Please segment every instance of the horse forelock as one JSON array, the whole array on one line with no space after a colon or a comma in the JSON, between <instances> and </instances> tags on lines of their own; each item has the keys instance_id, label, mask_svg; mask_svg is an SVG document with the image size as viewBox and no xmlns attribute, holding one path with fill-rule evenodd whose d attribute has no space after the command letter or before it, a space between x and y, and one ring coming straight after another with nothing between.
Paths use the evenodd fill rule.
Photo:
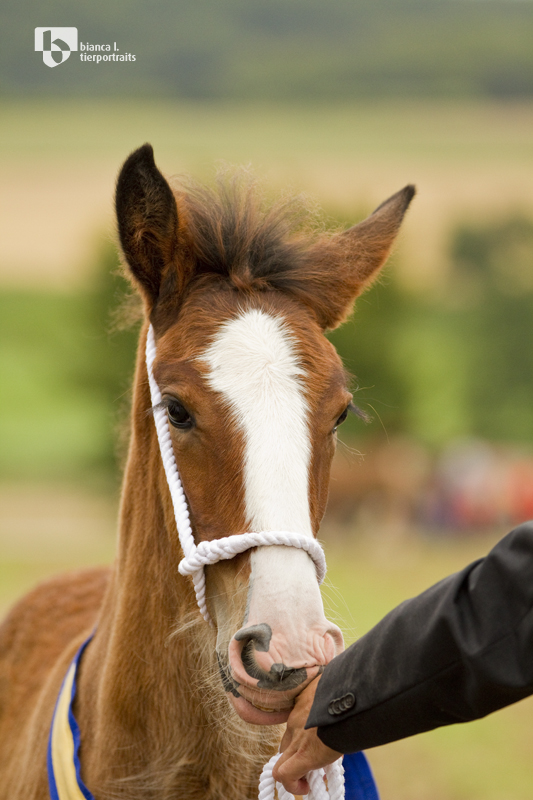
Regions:
<instances>
[{"instance_id":1,"label":"horse forelock","mask_svg":"<svg viewBox=\"0 0 533 800\"><path fill-rule=\"evenodd\" d=\"M226 170L219 173L215 187L208 187L188 181L182 186L174 186L181 220L185 222L195 261L196 276L213 275L226 278L238 288L283 288L277 284L288 274L293 274L309 263L309 251L322 233L323 226L316 211L302 196L287 196L275 202L269 201L250 172L240 169L230 173Z\"/></svg>"},{"instance_id":2,"label":"horse forelock","mask_svg":"<svg viewBox=\"0 0 533 800\"><path fill-rule=\"evenodd\" d=\"M329 302L322 276L330 271L340 273L343 258L330 228L326 234L324 223L316 210L300 195L269 202L251 176L243 169L230 176L223 175L214 188L186 182L174 187L179 219L179 227L173 263L168 263L164 271L158 296L151 309L150 318L156 331L164 331L174 323L184 303L199 290L211 288L218 292L228 289L248 295L258 292L276 291L305 305L324 328L324 310ZM351 292L340 283L335 292L336 296ZM317 278L321 288L315 286Z\"/></svg>"}]
</instances>

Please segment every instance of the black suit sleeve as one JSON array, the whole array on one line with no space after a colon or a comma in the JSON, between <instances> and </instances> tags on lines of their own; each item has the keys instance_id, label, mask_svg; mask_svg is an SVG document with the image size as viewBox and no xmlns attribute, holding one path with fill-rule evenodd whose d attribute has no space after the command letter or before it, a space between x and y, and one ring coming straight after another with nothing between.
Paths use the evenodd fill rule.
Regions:
<instances>
[{"instance_id":1,"label":"black suit sleeve","mask_svg":"<svg viewBox=\"0 0 533 800\"><path fill-rule=\"evenodd\" d=\"M335 750L346 753L380 745L441 726L480 718L533 693L533 522L528 522L515 529L496 545L488 555L397 607L370 631L326 667L319 683L307 727L318 726L319 739Z\"/></svg>"}]
</instances>

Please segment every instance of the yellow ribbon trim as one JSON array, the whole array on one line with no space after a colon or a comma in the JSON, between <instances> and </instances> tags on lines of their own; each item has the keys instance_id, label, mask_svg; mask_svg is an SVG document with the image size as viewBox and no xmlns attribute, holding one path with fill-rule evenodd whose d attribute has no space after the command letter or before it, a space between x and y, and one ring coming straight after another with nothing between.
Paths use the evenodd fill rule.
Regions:
<instances>
[{"instance_id":1,"label":"yellow ribbon trim","mask_svg":"<svg viewBox=\"0 0 533 800\"><path fill-rule=\"evenodd\" d=\"M69 722L69 712L73 682L76 674L76 664L72 663L65 678L63 686L59 696L52 725L52 734L51 747L52 763L57 790L60 800L86 800L78 785L74 761L74 741Z\"/></svg>"}]
</instances>

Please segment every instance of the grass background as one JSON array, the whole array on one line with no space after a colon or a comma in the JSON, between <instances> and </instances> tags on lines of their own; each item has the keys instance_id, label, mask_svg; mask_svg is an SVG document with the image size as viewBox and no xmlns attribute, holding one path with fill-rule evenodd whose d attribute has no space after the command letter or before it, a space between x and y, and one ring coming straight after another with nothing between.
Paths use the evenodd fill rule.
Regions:
<instances>
[{"instance_id":1,"label":"grass background","mask_svg":"<svg viewBox=\"0 0 533 800\"><path fill-rule=\"evenodd\" d=\"M103 405L101 376L108 355L107 321L95 299L96 264L113 236L112 198L115 175L128 152L148 139L154 144L157 161L165 173L188 171L200 178L211 178L215 162L251 163L273 191L289 186L309 194L332 215L354 221L406 182L416 182L419 189L393 267L407 285L437 292L447 269L445 241L457 221L487 219L517 210L532 215L533 184L529 179L533 158L533 105L529 102L451 101L302 105L206 102L49 100L3 100L0 109L0 197L3 209L0 218L0 437L4 475L0 488L0 604L3 610L41 578L62 569L112 560L117 500L116 480L104 468L110 458L109 441L127 386L115 384L110 408ZM525 800L533 795L531 760L531 701L525 701L479 722L440 730L370 752L384 800ZM485 552L506 529L471 538L435 538L424 532L360 526L355 530L330 527L324 530L331 586L324 595L351 641L380 619L394 605ZM88 382L85 369L74 368L93 359ZM95 319L103 333L95 341Z\"/></svg>"}]
</instances>

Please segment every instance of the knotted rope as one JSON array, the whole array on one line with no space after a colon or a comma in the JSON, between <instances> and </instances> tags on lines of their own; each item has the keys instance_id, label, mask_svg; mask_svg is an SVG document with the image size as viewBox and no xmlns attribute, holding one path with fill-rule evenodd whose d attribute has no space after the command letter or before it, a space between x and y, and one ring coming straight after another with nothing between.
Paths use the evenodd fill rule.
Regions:
<instances>
[{"instance_id":1,"label":"knotted rope","mask_svg":"<svg viewBox=\"0 0 533 800\"><path fill-rule=\"evenodd\" d=\"M307 775L310 791L307 796L308 800L344 800L344 772L342 758L323 769L314 770ZM273 800L276 790L278 800L294 800L294 796L273 778L272 772L275 764L282 754L277 752L267 763L264 767L260 778L258 800Z\"/></svg>"},{"instance_id":2,"label":"knotted rope","mask_svg":"<svg viewBox=\"0 0 533 800\"><path fill-rule=\"evenodd\" d=\"M156 348L153 327L149 325L146 346L146 361L154 419L164 468L172 500L177 530L184 556L178 568L182 575L191 575L199 608L206 621L213 625L206 606L204 566L232 558L236 555L254 547L279 545L295 547L305 550L314 562L319 583L323 582L326 572L326 565L324 553L319 543L312 537L292 532L276 531L249 532L195 544L190 521L188 506L179 475L172 444L171 434L166 410L161 405L162 396L153 374L153 364L156 354ZM311 790L309 800L342 800L344 796L344 783L342 759L323 770L312 771L308 776ZM272 769L280 754L276 754L264 767L259 784L259 800L274 800L276 789L280 800L292 800L293 796L280 785L276 785L272 775ZM325 774L328 785L327 790L324 780Z\"/></svg>"}]
</instances>

